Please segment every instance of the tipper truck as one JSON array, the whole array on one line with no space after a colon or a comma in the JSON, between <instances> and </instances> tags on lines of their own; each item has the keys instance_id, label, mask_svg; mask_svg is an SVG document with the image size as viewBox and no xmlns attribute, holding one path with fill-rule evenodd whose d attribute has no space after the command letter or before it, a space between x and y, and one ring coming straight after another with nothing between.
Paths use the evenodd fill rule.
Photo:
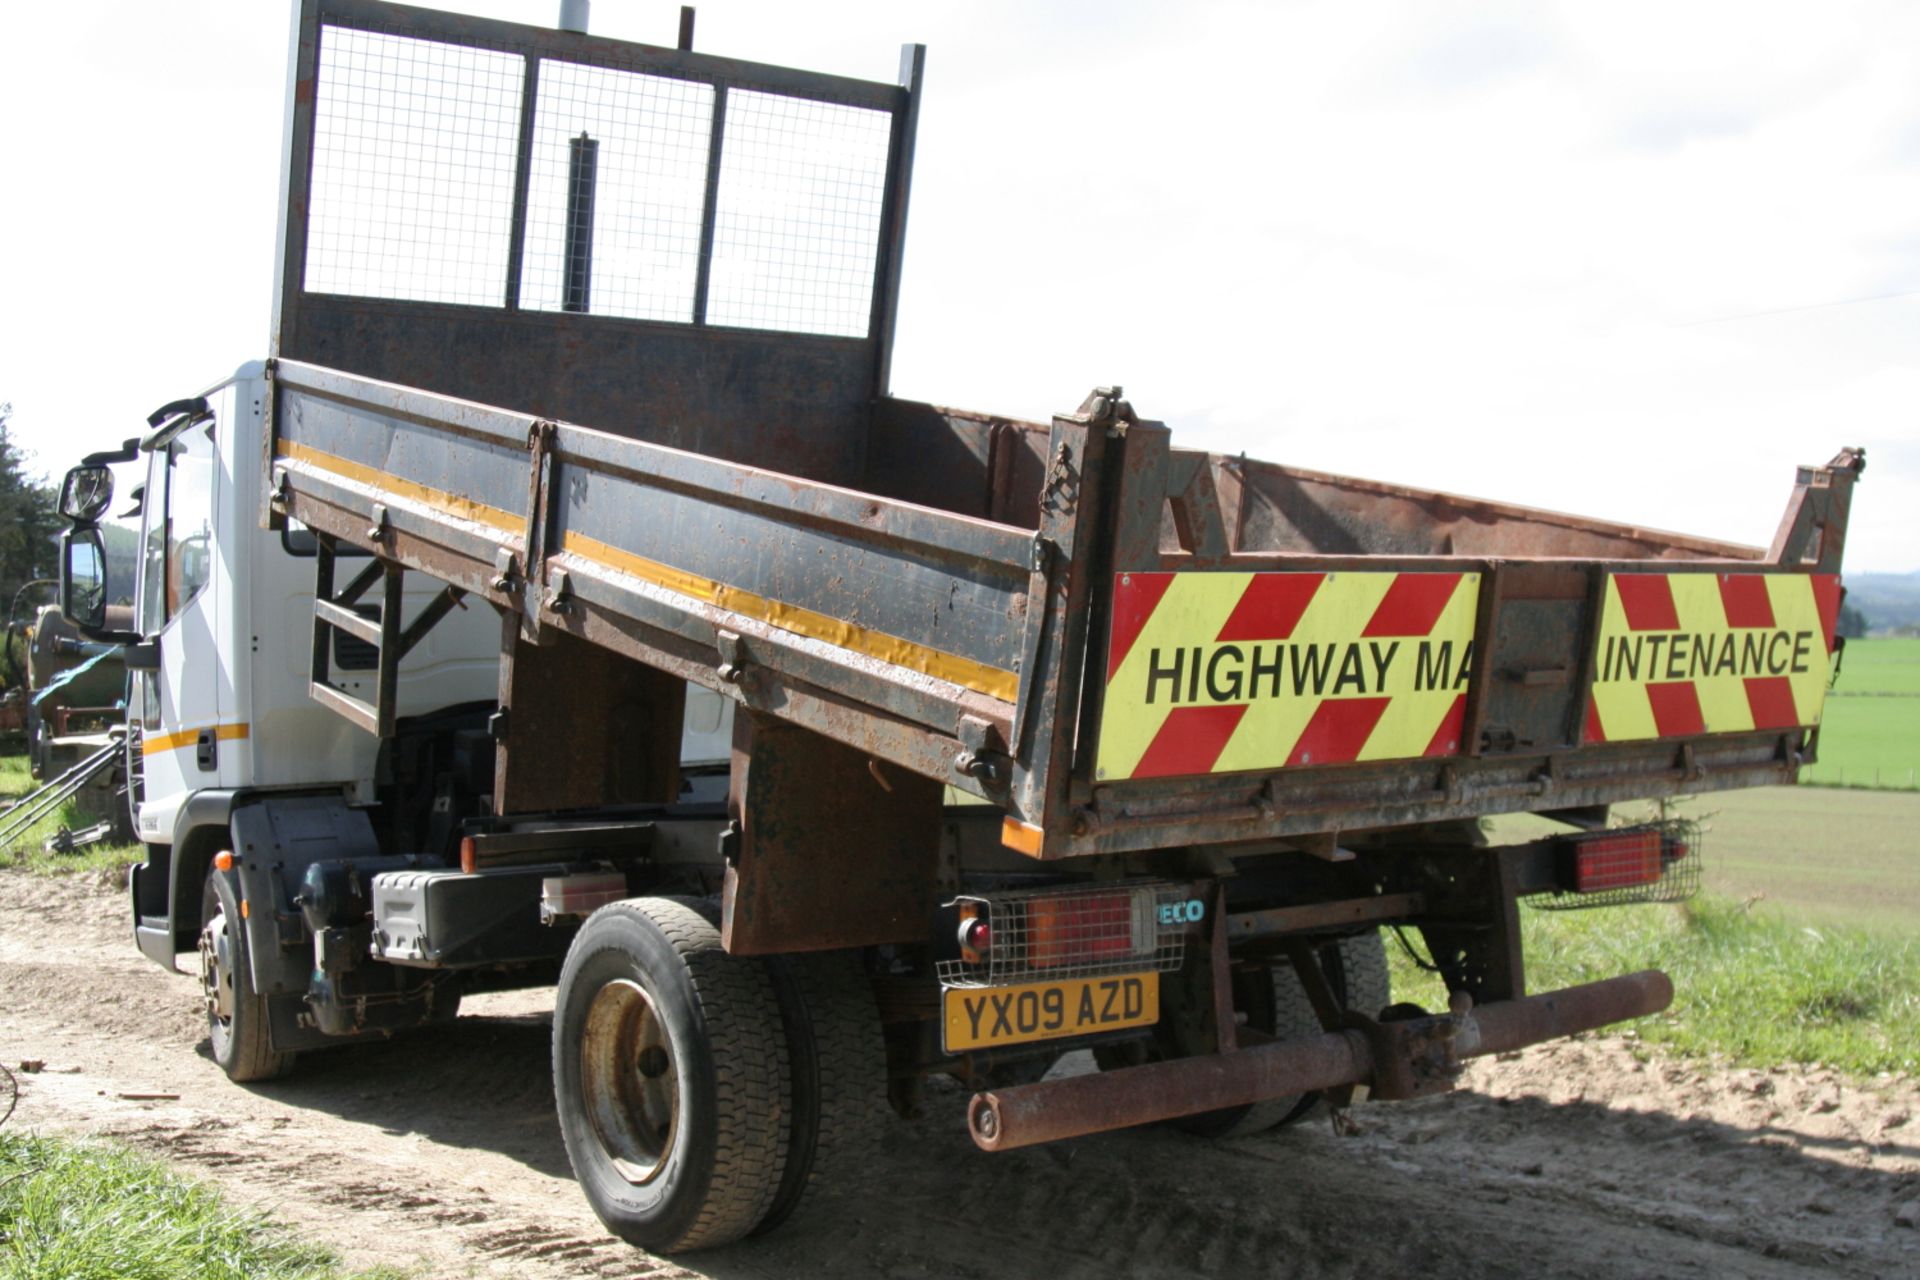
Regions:
<instances>
[{"instance_id":1,"label":"tipper truck","mask_svg":"<svg viewBox=\"0 0 1920 1280\"><path fill-rule=\"evenodd\" d=\"M147 432L66 476L63 611L92 638L124 644L142 862L129 879L134 937L149 957L199 973L214 1058L235 1081L280 1077L303 1055L445 1021L473 991L551 987L557 1119L581 1187L610 1230L658 1252L717 1245L777 1224L940 1074L967 1086L970 1136L986 1153L1157 1121L1216 1136L1272 1127L1325 1108L1446 1091L1468 1059L1664 1010L1673 988L1656 970L1541 994L1527 990L1521 900L1568 906L1672 898L1698 880L1699 842L1676 820L1622 822L1611 806L1792 780L1812 756L1833 659L1841 558L1858 451L1800 471L1775 542L1764 550L1179 448L1113 386L1041 423L898 399L888 386L924 51L908 47L897 85L864 81L367 0L301 0L293 25L271 354L152 415ZM100 531L118 467L144 467L139 581L110 581ZM1445 980L1446 1009L1391 1001L1383 948L1390 933ZM1479 819L1523 811L1552 820L1553 837L1491 844Z\"/></svg>"}]
</instances>

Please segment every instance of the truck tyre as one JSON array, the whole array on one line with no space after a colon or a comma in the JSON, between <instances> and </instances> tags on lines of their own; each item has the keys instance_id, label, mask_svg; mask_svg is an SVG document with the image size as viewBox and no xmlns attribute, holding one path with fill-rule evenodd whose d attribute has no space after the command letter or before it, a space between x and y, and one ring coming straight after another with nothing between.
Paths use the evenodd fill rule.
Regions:
<instances>
[{"instance_id":1,"label":"truck tyre","mask_svg":"<svg viewBox=\"0 0 1920 1280\"><path fill-rule=\"evenodd\" d=\"M1377 931L1343 939L1321 950L1321 960L1330 982L1350 1010L1374 1019L1391 1000L1387 959L1382 935ZM1274 1034L1281 1039L1304 1038L1324 1031L1290 963L1273 966ZM1324 1096L1315 1094L1271 1100L1255 1106L1247 1119L1252 1122L1254 1114L1266 1109L1265 1123L1255 1126L1249 1123L1224 1136L1239 1136L1304 1121L1324 1111Z\"/></svg>"},{"instance_id":2,"label":"truck tyre","mask_svg":"<svg viewBox=\"0 0 1920 1280\"><path fill-rule=\"evenodd\" d=\"M294 1066L295 1054L276 1052L271 1048L267 998L254 990L237 891L229 877L217 870L209 870L203 891L202 928L199 944L200 967L212 1055L230 1079L243 1084L284 1077Z\"/></svg>"},{"instance_id":3,"label":"truck tyre","mask_svg":"<svg viewBox=\"0 0 1920 1280\"><path fill-rule=\"evenodd\" d=\"M769 962L787 1036L792 1098L792 1126L785 1167L772 1205L755 1234L773 1229L790 1216L811 1188L836 1179L842 1172L860 1167L876 1146L890 1113L886 1046L873 989L857 951L840 951L779 957Z\"/></svg>"},{"instance_id":4,"label":"truck tyre","mask_svg":"<svg viewBox=\"0 0 1920 1280\"><path fill-rule=\"evenodd\" d=\"M718 932L693 902L649 897L610 904L592 914L571 945L560 977L554 1022L553 1061L557 1116L573 1169L595 1213L612 1233L653 1252L669 1253L729 1243L749 1233L766 1215L781 1184L791 1112L786 1038L771 976L764 962L726 956Z\"/></svg>"},{"instance_id":5,"label":"truck tyre","mask_svg":"<svg viewBox=\"0 0 1920 1280\"><path fill-rule=\"evenodd\" d=\"M1283 1040L1318 1035L1323 1029L1290 963L1280 963L1263 970L1238 970L1234 978L1234 1005L1249 1027ZM1320 961L1336 996L1348 1007L1372 1018L1389 1002L1385 949L1378 931L1324 945L1319 950ZM1288 1096L1174 1119L1168 1123L1187 1132L1214 1140L1244 1137L1307 1119L1322 1107L1320 1094ZM1208 1051L1206 1046L1167 1040L1164 1030L1154 1043L1094 1051L1103 1070L1169 1056L1179 1057Z\"/></svg>"}]
</instances>

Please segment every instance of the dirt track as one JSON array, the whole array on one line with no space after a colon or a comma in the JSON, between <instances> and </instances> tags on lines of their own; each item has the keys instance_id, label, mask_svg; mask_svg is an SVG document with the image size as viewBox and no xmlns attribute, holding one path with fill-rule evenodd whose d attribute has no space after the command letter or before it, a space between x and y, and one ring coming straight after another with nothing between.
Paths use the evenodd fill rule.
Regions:
<instances>
[{"instance_id":1,"label":"dirt track","mask_svg":"<svg viewBox=\"0 0 1920 1280\"><path fill-rule=\"evenodd\" d=\"M312 1056L292 1079L256 1089L230 1085L207 1058L194 980L164 973L137 954L125 929L121 894L88 883L0 872L0 1061L45 1060L45 1070L24 1077L15 1126L122 1137L267 1208L362 1265L388 1261L427 1276L630 1276L1049 1277L1416 1274L1436 1276L1920 1275L1920 1087L1903 1080L1855 1090L1820 1072L1737 1072L1637 1059L1628 1040L1589 1039L1476 1065L1461 1093L1421 1104L1356 1109L1362 1133L1338 1139L1322 1124L1217 1146L1152 1129L989 1158L964 1136L960 1093L937 1091L925 1119L899 1125L865 1175L810 1202L790 1225L760 1240L674 1262L653 1259L604 1235L573 1186L551 1113L545 992L473 999L454 1026L397 1042ZM125 1093L178 1094L178 1100L130 1101Z\"/></svg>"}]
</instances>

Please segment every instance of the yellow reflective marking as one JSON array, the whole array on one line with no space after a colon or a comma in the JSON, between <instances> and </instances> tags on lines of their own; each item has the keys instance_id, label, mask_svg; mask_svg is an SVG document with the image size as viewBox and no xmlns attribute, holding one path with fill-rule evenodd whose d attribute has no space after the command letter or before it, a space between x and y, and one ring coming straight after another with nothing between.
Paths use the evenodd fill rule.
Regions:
<instances>
[{"instance_id":1,"label":"yellow reflective marking","mask_svg":"<svg viewBox=\"0 0 1920 1280\"><path fill-rule=\"evenodd\" d=\"M587 536L572 532L563 535L562 550L724 609L760 620L782 629L845 648L1009 702L1018 699L1018 674L755 594L633 554ZM281 441L279 455L432 508L516 535L524 533L525 517L460 496L398 479L380 471L295 442Z\"/></svg>"},{"instance_id":2,"label":"yellow reflective marking","mask_svg":"<svg viewBox=\"0 0 1920 1280\"><path fill-rule=\"evenodd\" d=\"M209 726L202 726L165 734L146 737L142 742L142 755L152 755L162 753L197 744L199 737ZM249 725L244 722L213 725L216 740L223 741L248 738L250 733Z\"/></svg>"},{"instance_id":3,"label":"yellow reflective marking","mask_svg":"<svg viewBox=\"0 0 1920 1280\"><path fill-rule=\"evenodd\" d=\"M1230 617L1255 575L1242 572L1195 573L1177 573L1108 686L1096 759L1097 776L1114 780L1131 776L1172 708L1164 697L1151 704L1144 699L1153 652L1212 643Z\"/></svg>"},{"instance_id":4,"label":"yellow reflective marking","mask_svg":"<svg viewBox=\"0 0 1920 1280\"><path fill-rule=\"evenodd\" d=\"M1323 699L1312 696L1254 699L1213 769L1218 773L1283 765ZM1324 582L1295 628L1287 644L1340 646L1357 640L1397 575L1387 574L1339 574ZM1418 755L1426 745L1425 737L1406 754ZM1360 759L1381 758L1363 749ZM1411 661L1393 663L1411 670Z\"/></svg>"},{"instance_id":5,"label":"yellow reflective marking","mask_svg":"<svg viewBox=\"0 0 1920 1280\"><path fill-rule=\"evenodd\" d=\"M800 607L771 599L642 557L577 532L563 534L562 551L741 615L751 617L792 633L816 639L1013 703L1017 699L1019 679L1017 674Z\"/></svg>"},{"instance_id":6,"label":"yellow reflective marking","mask_svg":"<svg viewBox=\"0 0 1920 1280\"><path fill-rule=\"evenodd\" d=\"M1728 620L1718 574L1697 572L1664 575L1672 593L1676 630L1635 632L1629 627L1616 576L1609 577L1601 614L1598 656L1592 698L1606 741L1650 740L1660 736L1647 688L1652 684L1690 683L1698 700L1705 733L1740 732L1756 729L1747 679L1787 679L1800 725L1819 724L1831 663L1811 577L1804 574L1761 574L1774 615L1772 628L1733 627Z\"/></svg>"},{"instance_id":7,"label":"yellow reflective marking","mask_svg":"<svg viewBox=\"0 0 1920 1280\"><path fill-rule=\"evenodd\" d=\"M378 469L296 442L280 440L277 457L301 463L368 487L382 490L397 497L511 534L525 535L526 517L463 496L401 479Z\"/></svg>"},{"instance_id":8,"label":"yellow reflective marking","mask_svg":"<svg viewBox=\"0 0 1920 1280\"><path fill-rule=\"evenodd\" d=\"M1392 572L1344 572L1327 575L1287 639L1221 642L1216 639L1257 576L1249 572L1178 572L1108 684L1096 761L1098 777L1112 780L1132 776L1170 714L1180 707L1243 705L1247 708L1210 771L1227 772L1282 767L1324 701L1367 697L1391 699L1355 759L1364 761L1422 756L1463 689L1476 617L1480 575L1464 573L1427 637L1364 637L1363 633L1399 575ZM1238 667L1238 686L1227 676L1217 698L1204 678L1170 699L1164 681L1148 702L1149 672L1156 659L1183 649L1208 672L1223 649L1237 649L1241 658L1223 664L1223 671ZM1256 679L1252 671L1256 644L1259 662L1282 662L1280 670ZM1340 665L1349 658L1358 663L1359 681L1339 682ZM1295 665L1295 646L1308 661ZM1316 680L1314 663L1326 663Z\"/></svg>"}]
</instances>

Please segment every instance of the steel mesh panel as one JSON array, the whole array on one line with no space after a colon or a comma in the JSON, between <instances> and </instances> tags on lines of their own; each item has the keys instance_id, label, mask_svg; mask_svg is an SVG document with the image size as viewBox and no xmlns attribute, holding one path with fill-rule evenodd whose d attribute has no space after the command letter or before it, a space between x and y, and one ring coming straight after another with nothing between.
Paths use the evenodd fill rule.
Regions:
<instances>
[{"instance_id":1,"label":"steel mesh panel","mask_svg":"<svg viewBox=\"0 0 1920 1280\"><path fill-rule=\"evenodd\" d=\"M1685 820L1672 820L1645 827L1621 829L1602 838L1613 842L1601 848L1595 860L1599 877L1632 878L1639 855L1631 837L1644 833L1659 837L1659 878L1647 883L1631 884L1584 893L1555 894L1530 900L1533 906L1547 910L1570 910L1644 903L1674 903L1692 898L1699 890L1702 873L1702 829L1698 823Z\"/></svg>"},{"instance_id":2,"label":"steel mesh panel","mask_svg":"<svg viewBox=\"0 0 1920 1280\"><path fill-rule=\"evenodd\" d=\"M572 141L584 135L597 143L589 314L687 323L693 318L715 90L709 84L545 59L540 63L530 166L520 302L526 310L561 311L566 295L568 197Z\"/></svg>"},{"instance_id":3,"label":"steel mesh panel","mask_svg":"<svg viewBox=\"0 0 1920 1280\"><path fill-rule=\"evenodd\" d=\"M707 318L714 325L862 337L868 334L891 135L891 117L887 112L736 89L727 95Z\"/></svg>"},{"instance_id":4,"label":"steel mesh panel","mask_svg":"<svg viewBox=\"0 0 1920 1280\"><path fill-rule=\"evenodd\" d=\"M1190 889L1182 885L1117 883L1096 888L1075 887L1014 892L980 896L963 895L956 901L964 910L970 906L989 924L992 941L981 961L941 960L937 967L942 986L974 988L1037 981L1178 969L1182 962L1188 925L1171 922L1162 908L1187 901Z\"/></svg>"},{"instance_id":5,"label":"steel mesh panel","mask_svg":"<svg viewBox=\"0 0 1920 1280\"><path fill-rule=\"evenodd\" d=\"M322 29L313 134L311 194L303 287L309 292L495 306L503 304L510 238L524 60L519 55L329 25Z\"/></svg>"}]
</instances>

